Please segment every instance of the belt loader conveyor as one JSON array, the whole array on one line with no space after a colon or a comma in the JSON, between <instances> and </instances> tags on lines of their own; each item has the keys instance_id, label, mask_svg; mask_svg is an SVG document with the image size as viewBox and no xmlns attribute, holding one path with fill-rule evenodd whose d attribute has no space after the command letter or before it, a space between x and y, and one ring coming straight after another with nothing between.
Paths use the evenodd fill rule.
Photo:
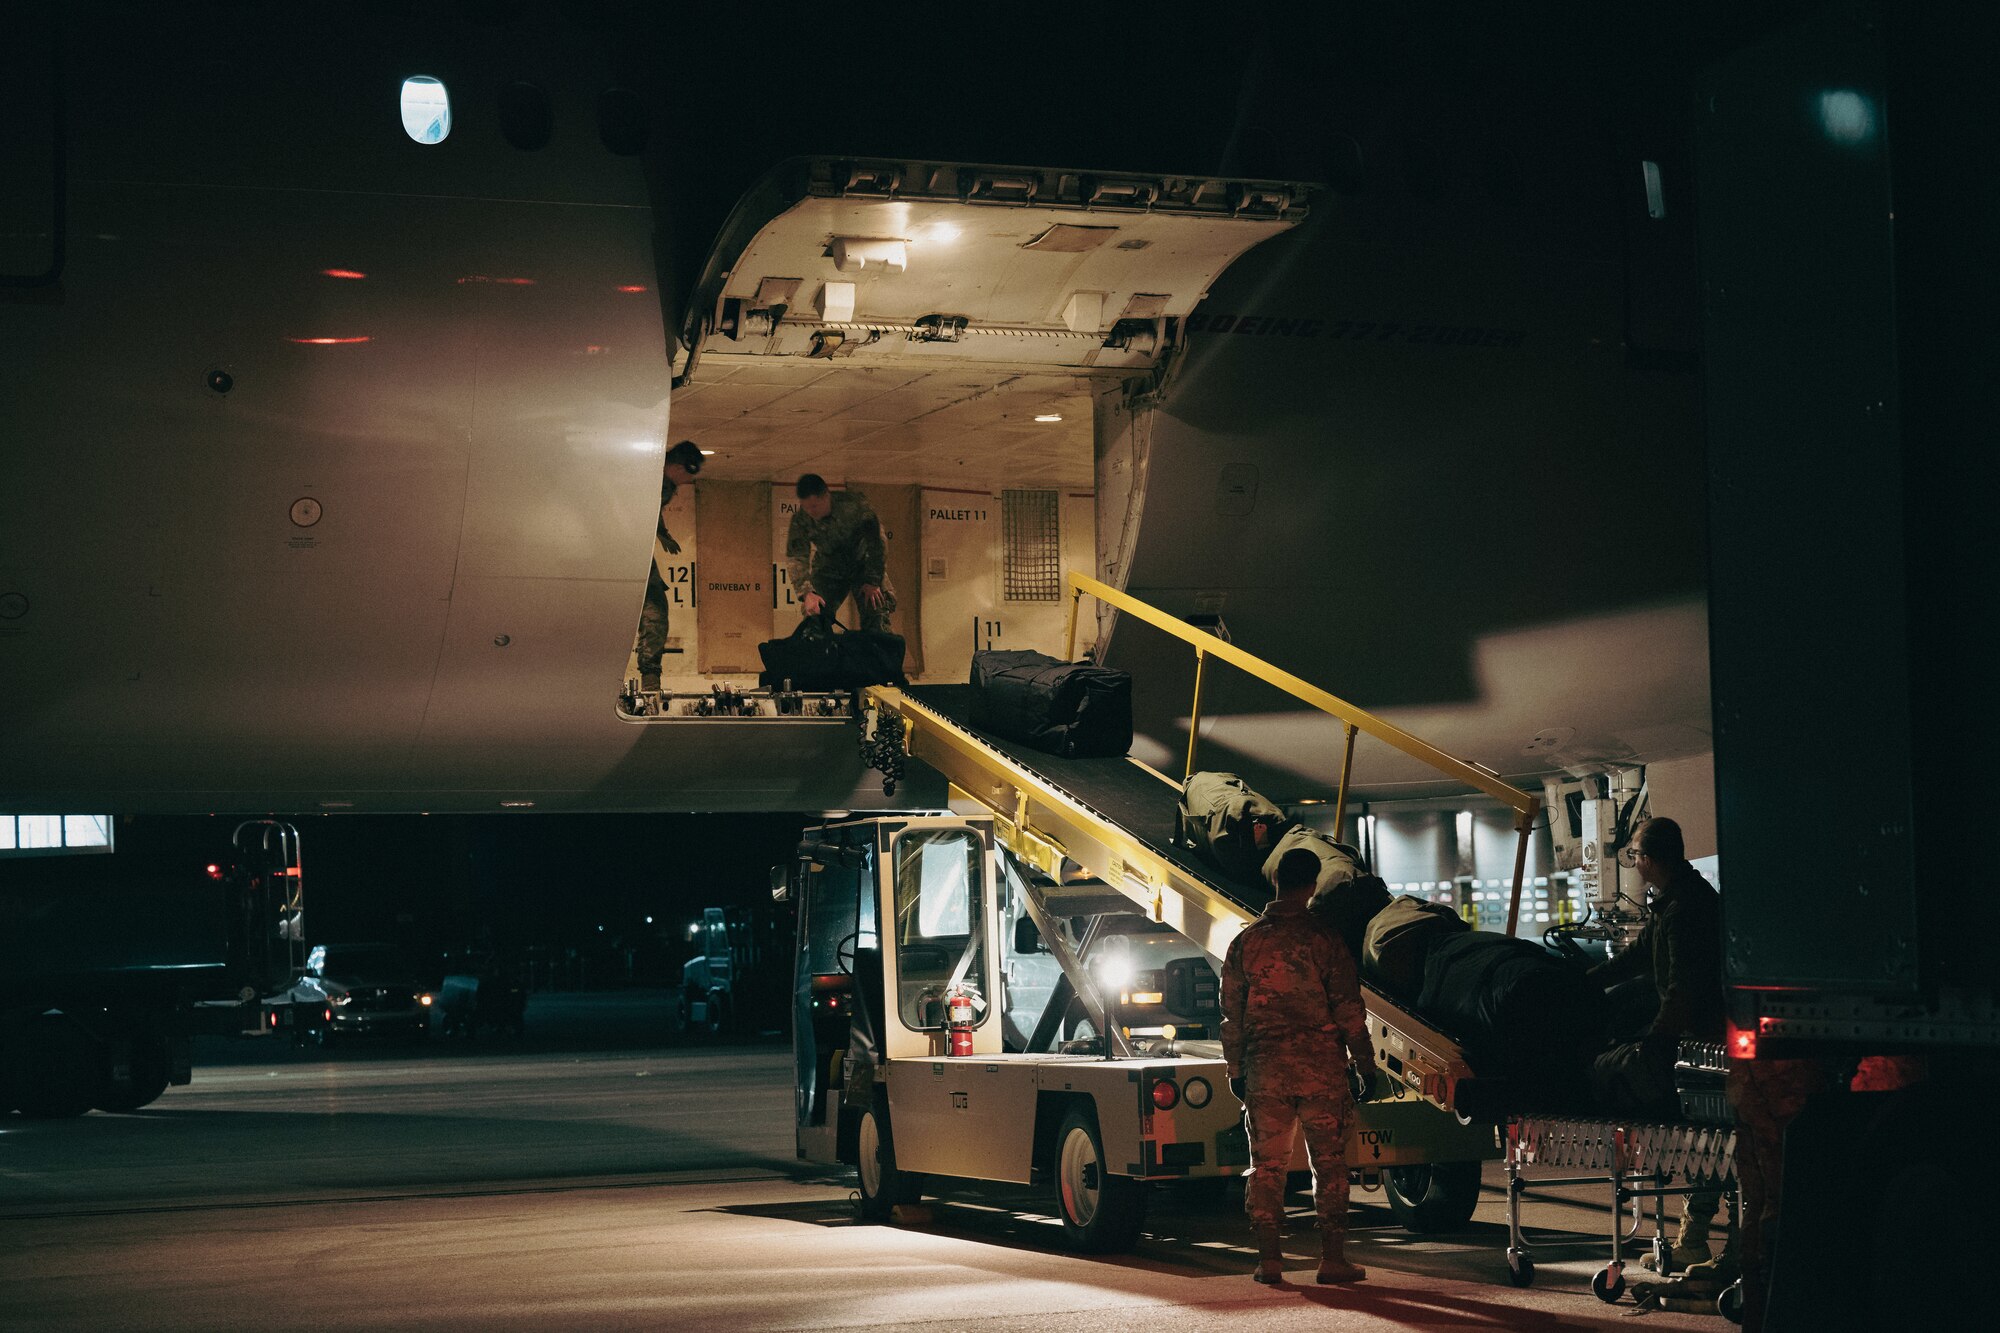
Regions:
<instances>
[{"instance_id":1,"label":"belt loader conveyor","mask_svg":"<svg viewBox=\"0 0 2000 1333\"><path fill-rule=\"evenodd\" d=\"M971 686L877 687L866 691L874 727L901 725L906 752L938 769L958 792L994 813L997 839L1022 861L1060 881L1066 860L1125 896L1199 946L1219 970L1231 939L1257 917L1262 905L1207 870L1174 843L1178 789L1171 781L1128 759L1063 759L978 732L968 722ZM1380 1066L1397 1084L1397 1098L1359 1107L1364 1130L1371 1116L1406 1119L1412 1098L1457 1116L1459 1091L1473 1076L1458 1045L1374 990L1364 987L1370 1030ZM1467 1154L1459 1141L1454 1157L1497 1155L1491 1150Z\"/></svg>"}]
</instances>

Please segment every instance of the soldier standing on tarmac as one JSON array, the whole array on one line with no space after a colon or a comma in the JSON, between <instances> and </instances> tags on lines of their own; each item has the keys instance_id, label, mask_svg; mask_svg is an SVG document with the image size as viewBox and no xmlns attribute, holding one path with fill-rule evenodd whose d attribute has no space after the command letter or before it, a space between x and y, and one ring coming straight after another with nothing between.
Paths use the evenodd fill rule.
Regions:
<instances>
[{"instance_id":1,"label":"soldier standing on tarmac","mask_svg":"<svg viewBox=\"0 0 2000 1333\"><path fill-rule=\"evenodd\" d=\"M1277 898L1230 944L1221 978L1222 1037L1232 1091L1245 1105L1252 1165L1245 1200L1260 1251L1259 1283L1283 1282L1280 1233L1285 1185L1297 1126L1303 1125L1312 1169L1323 1250L1316 1280L1323 1284L1357 1281L1367 1274L1344 1255L1349 1183L1344 1149L1354 1108L1348 1068L1372 1085L1375 1065L1355 962L1338 935L1307 910L1322 863L1315 852L1300 847L1284 855L1276 869Z\"/></svg>"}]
</instances>

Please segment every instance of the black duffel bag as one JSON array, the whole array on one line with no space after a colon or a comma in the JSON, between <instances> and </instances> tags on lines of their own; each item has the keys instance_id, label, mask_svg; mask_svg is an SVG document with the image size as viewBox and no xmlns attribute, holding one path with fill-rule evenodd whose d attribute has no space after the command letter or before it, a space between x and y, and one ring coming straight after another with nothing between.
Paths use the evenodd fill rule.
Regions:
<instances>
[{"instance_id":1,"label":"black duffel bag","mask_svg":"<svg viewBox=\"0 0 2000 1333\"><path fill-rule=\"evenodd\" d=\"M1608 1016L1604 994L1597 983L1538 944L1489 932L1467 931L1434 937L1425 953L1422 989L1415 1003L1420 1015L1457 1038L1478 1078L1499 1083L1511 1111L1555 1111L1575 1108L1588 1103L1592 1063L1605 1041Z\"/></svg>"},{"instance_id":2,"label":"black duffel bag","mask_svg":"<svg viewBox=\"0 0 2000 1333\"><path fill-rule=\"evenodd\" d=\"M1123 757L1132 743L1131 677L1128 673L1085 663L1065 662L1034 651L989 651L975 653L971 670L973 726L1004 739L1020 742L1062 757Z\"/></svg>"},{"instance_id":3,"label":"black duffel bag","mask_svg":"<svg viewBox=\"0 0 2000 1333\"><path fill-rule=\"evenodd\" d=\"M878 684L904 685L905 639L887 631L850 630L825 617L805 617L789 637L762 642L758 649L765 668L758 679L761 687L771 689L790 688L801 691L843 691Z\"/></svg>"}]
</instances>

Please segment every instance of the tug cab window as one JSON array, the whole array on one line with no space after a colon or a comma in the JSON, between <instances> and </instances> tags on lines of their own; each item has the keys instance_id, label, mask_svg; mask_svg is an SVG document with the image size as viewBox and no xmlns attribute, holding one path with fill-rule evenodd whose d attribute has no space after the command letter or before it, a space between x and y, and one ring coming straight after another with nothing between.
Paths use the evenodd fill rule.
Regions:
<instances>
[{"instance_id":1,"label":"tug cab window","mask_svg":"<svg viewBox=\"0 0 2000 1333\"><path fill-rule=\"evenodd\" d=\"M982 843L976 835L965 829L918 830L903 833L895 844L895 938L899 1012L905 1026L916 1031L944 1026L946 996L957 986L973 997L976 1016L983 1022L985 1009L986 967L983 932Z\"/></svg>"}]
</instances>

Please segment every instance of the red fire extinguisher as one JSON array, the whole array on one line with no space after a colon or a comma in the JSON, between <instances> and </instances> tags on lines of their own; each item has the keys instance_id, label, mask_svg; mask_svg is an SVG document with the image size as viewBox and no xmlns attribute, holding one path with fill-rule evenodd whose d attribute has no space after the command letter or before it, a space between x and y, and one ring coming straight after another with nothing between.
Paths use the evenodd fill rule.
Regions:
<instances>
[{"instance_id":1,"label":"red fire extinguisher","mask_svg":"<svg viewBox=\"0 0 2000 1333\"><path fill-rule=\"evenodd\" d=\"M972 1028L974 1015L971 997L961 990L954 990L947 999L946 1012L950 1051L951 1056L970 1056L973 1052L973 1039Z\"/></svg>"}]
</instances>

